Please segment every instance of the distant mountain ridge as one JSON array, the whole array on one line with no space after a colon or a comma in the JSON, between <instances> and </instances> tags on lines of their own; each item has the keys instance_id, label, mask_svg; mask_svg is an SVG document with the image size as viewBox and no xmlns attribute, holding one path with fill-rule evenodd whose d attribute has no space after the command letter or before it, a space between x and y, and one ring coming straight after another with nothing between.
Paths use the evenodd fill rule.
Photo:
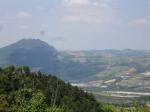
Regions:
<instances>
[{"instance_id":1,"label":"distant mountain ridge","mask_svg":"<svg viewBox=\"0 0 150 112\"><path fill-rule=\"evenodd\" d=\"M14 65L19 66L24 66L22 65L28 66L32 68L32 70L38 71L39 70L46 73L50 73L56 75L60 78L67 80L74 80L81 79L92 74L94 74L98 71L90 69L91 67L91 65L87 64L82 64L78 62L75 62L66 57L63 57L60 53L59 51L58 51L53 47L42 41L38 39L23 39L21 40L8 46L1 48L0 49L0 66Z\"/></svg>"},{"instance_id":2,"label":"distant mountain ridge","mask_svg":"<svg viewBox=\"0 0 150 112\"><path fill-rule=\"evenodd\" d=\"M42 70L47 72L46 68L47 69L49 68L51 72L54 72L53 64L57 61L57 50L53 47L42 41L38 39L23 39L19 41L6 47L0 49L0 65L3 66L9 65L12 64L17 66L24 65L29 65L29 66L34 68L38 68Z\"/></svg>"},{"instance_id":3,"label":"distant mountain ridge","mask_svg":"<svg viewBox=\"0 0 150 112\"><path fill-rule=\"evenodd\" d=\"M11 65L21 66L23 65L28 66L32 68L32 70L38 71L39 70L43 72L48 73L54 74L61 78L65 80L72 80L87 81L103 79L106 80L110 80L116 77L116 74L119 74L119 77L122 76L122 73L127 72L131 72L133 75L150 71L150 51L142 50L133 50L129 49L121 50L100 50L78 51L58 51L52 46L51 46L45 42L38 39L23 39L21 40L8 46L1 48L0 49L0 66L4 66ZM131 71L134 71L133 74Z\"/></svg>"}]
</instances>

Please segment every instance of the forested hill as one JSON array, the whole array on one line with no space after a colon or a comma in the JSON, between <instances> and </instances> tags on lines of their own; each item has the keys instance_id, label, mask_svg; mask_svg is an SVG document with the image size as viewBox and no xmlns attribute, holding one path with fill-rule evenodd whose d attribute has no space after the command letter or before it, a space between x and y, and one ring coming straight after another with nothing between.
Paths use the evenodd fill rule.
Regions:
<instances>
[{"instance_id":1,"label":"forested hill","mask_svg":"<svg viewBox=\"0 0 150 112\"><path fill-rule=\"evenodd\" d=\"M30 72L30 69L27 67L18 67L11 66L4 68L0 68L0 112L102 112L101 107L96 101L92 95L85 92L77 87L73 87L68 82L67 84L61 80L57 79L55 76L42 74L41 72Z\"/></svg>"},{"instance_id":2,"label":"forested hill","mask_svg":"<svg viewBox=\"0 0 150 112\"><path fill-rule=\"evenodd\" d=\"M19 41L17 41L17 42L5 47L1 48L0 49L0 66L14 65L19 66L28 66L34 69L34 71L38 70L43 71L50 73L56 73L55 68L57 67L55 66L58 62L57 54L57 50L53 47L49 45L45 42L42 41L38 39L23 39Z\"/></svg>"},{"instance_id":3,"label":"forested hill","mask_svg":"<svg viewBox=\"0 0 150 112\"><path fill-rule=\"evenodd\" d=\"M62 57L62 54L61 56L59 51L58 51L52 46L38 39L23 39L19 41L17 41L17 42L5 47L1 48L0 49L0 66L3 67L8 65L25 66L29 66L34 71L41 71L44 73L51 73L62 79L67 80L76 80L84 78L91 75L96 74L100 69L101 71L101 67L90 64L84 64L77 62L71 61L73 60L68 59L68 57Z\"/></svg>"}]
</instances>

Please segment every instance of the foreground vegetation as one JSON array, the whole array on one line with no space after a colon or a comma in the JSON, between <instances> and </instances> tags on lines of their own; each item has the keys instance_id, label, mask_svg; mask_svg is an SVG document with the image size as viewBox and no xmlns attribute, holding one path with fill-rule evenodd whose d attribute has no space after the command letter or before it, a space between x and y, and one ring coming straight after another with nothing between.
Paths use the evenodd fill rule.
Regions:
<instances>
[{"instance_id":1,"label":"foreground vegetation","mask_svg":"<svg viewBox=\"0 0 150 112\"><path fill-rule=\"evenodd\" d=\"M96 101L93 95L86 93L82 90L77 87L74 87L69 84L67 84L61 80L58 79L54 76L49 75L45 75L39 72L38 73L34 72L30 72L29 68L27 67L17 67L12 66L1 69L0 70L0 112L101 112L102 110L100 106Z\"/></svg>"},{"instance_id":2,"label":"foreground vegetation","mask_svg":"<svg viewBox=\"0 0 150 112\"><path fill-rule=\"evenodd\" d=\"M74 87L70 85L70 84L58 79L54 76L42 74L41 72L31 72L29 68L27 67L18 67L11 66L4 68L0 68L0 112L150 112L150 108L146 106L138 106L130 108L121 107L117 107L110 105L99 103L96 101L92 94L87 93L77 87Z\"/></svg>"},{"instance_id":3,"label":"foreground vegetation","mask_svg":"<svg viewBox=\"0 0 150 112\"><path fill-rule=\"evenodd\" d=\"M103 107L103 111L106 112L150 112L150 108L148 106L144 105L145 106L136 105L132 107L119 107L105 104L101 107Z\"/></svg>"}]
</instances>

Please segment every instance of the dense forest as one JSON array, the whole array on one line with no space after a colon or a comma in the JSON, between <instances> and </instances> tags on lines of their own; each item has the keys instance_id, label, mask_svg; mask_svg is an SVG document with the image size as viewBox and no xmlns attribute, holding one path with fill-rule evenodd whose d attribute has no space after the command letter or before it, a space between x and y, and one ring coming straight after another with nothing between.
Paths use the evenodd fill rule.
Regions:
<instances>
[{"instance_id":1,"label":"dense forest","mask_svg":"<svg viewBox=\"0 0 150 112\"><path fill-rule=\"evenodd\" d=\"M0 68L0 112L150 112L150 110L148 106L144 106L138 105L129 108L125 107L120 107L99 103L96 101L93 95L86 92L77 87L72 86L68 83L66 83L63 81L54 76L50 75L43 74L40 72L31 72L29 68L25 66L17 67L13 66L9 66L4 68Z\"/></svg>"},{"instance_id":2,"label":"dense forest","mask_svg":"<svg viewBox=\"0 0 150 112\"><path fill-rule=\"evenodd\" d=\"M92 95L85 92L77 87L74 87L70 85L70 84L56 78L55 76L42 74L41 72L31 72L29 68L24 66L23 67L19 67L9 66L10 67L1 68L0 71L0 112L64 112L101 112L102 110L100 104L98 104Z\"/></svg>"}]
</instances>

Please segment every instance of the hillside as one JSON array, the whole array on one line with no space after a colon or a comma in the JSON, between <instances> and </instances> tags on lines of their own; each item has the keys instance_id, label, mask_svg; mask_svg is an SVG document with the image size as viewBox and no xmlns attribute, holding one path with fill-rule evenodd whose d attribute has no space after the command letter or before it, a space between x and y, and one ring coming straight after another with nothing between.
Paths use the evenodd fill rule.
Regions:
<instances>
[{"instance_id":1,"label":"hillside","mask_svg":"<svg viewBox=\"0 0 150 112\"><path fill-rule=\"evenodd\" d=\"M100 70L95 74L93 74L90 76L85 78L84 81L88 81L103 80L110 80L116 78L119 80L124 79L128 79L136 77L142 78L150 76L148 75L150 70L150 51L144 51L130 50L126 49L128 50L111 50L87 51L79 51L75 52L69 51L61 52L62 57L66 57L71 60L75 62L78 62L84 64L95 65L97 68L97 66L101 66L102 70L98 69Z\"/></svg>"},{"instance_id":2,"label":"hillside","mask_svg":"<svg viewBox=\"0 0 150 112\"><path fill-rule=\"evenodd\" d=\"M79 62L85 64L87 63L91 65L94 64L97 66L100 66L104 68L103 70L99 70L97 73L85 78L81 81L76 83L73 82L73 84L90 91L90 92L95 93L96 97L99 99L103 100L108 103L119 103L123 102L130 103L136 100L144 103L145 102L150 102L149 98L150 96L149 91L150 93L150 51L138 50L133 50L128 49L124 50L105 50L93 51L95 50L89 51L76 51L78 52L66 51L62 52L63 57L67 57L75 62Z\"/></svg>"},{"instance_id":3,"label":"hillside","mask_svg":"<svg viewBox=\"0 0 150 112\"><path fill-rule=\"evenodd\" d=\"M123 106L118 106L110 105L102 103L98 103L95 99L93 95L86 92L85 92L77 87L72 86L68 83L63 82L65 81L60 80L56 77L55 76L42 74L41 72L31 72L29 68L25 66L16 67L14 66L9 66L4 68L0 68L0 112L132 112L149 112L150 110L148 106L144 105L140 105L136 104L137 105Z\"/></svg>"},{"instance_id":4,"label":"hillside","mask_svg":"<svg viewBox=\"0 0 150 112\"><path fill-rule=\"evenodd\" d=\"M84 83L89 86L102 88L102 90L117 90L124 91L129 90L141 92L141 91L148 92L150 89L149 87L150 85L149 81L150 77L150 51L124 49L126 50L101 50L79 51L58 51L53 47L42 41L38 39L23 39L13 44L3 48L0 48L0 66L12 65L21 66L28 66L32 68L32 71L41 71L45 73L51 73L64 80L72 82Z\"/></svg>"},{"instance_id":5,"label":"hillside","mask_svg":"<svg viewBox=\"0 0 150 112\"><path fill-rule=\"evenodd\" d=\"M9 66L0 70L0 111L3 112L102 112L102 110L100 106L96 101L92 95L85 92L77 87L73 87L68 83L63 82L63 81L56 78L55 76L42 74L41 72L30 72L29 68L24 66L20 67Z\"/></svg>"},{"instance_id":6,"label":"hillside","mask_svg":"<svg viewBox=\"0 0 150 112\"><path fill-rule=\"evenodd\" d=\"M86 77L96 73L103 68L94 65L88 64L83 64L79 62L75 62L67 58L62 56L59 51L58 51L53 47L42 41L38 39L23 39L15 43L0 49L0 66L14 65L19 66L27 66L31 67L33 71L39 71L39 70L45 73L51 73L57 76L62 79L67 80L75 80L82 79Z\"/></svg>"},{"instance_id":7,"label":"hillside","mask_svg":"<svg viewBox=\"0 0 150 112\"><path fill-rule=\"evenodd\" d=\"M27 65L31 67L36 70L39 70L47 72L55 73L55 69L53 65L55 65L57 62L57 53L56 49L51 46L50 46L46 43L38 39L23 39L13 44L6 47L0 49L0 66L15 65L19 66L20 65Z\"/></svg>"}]
</instances>

